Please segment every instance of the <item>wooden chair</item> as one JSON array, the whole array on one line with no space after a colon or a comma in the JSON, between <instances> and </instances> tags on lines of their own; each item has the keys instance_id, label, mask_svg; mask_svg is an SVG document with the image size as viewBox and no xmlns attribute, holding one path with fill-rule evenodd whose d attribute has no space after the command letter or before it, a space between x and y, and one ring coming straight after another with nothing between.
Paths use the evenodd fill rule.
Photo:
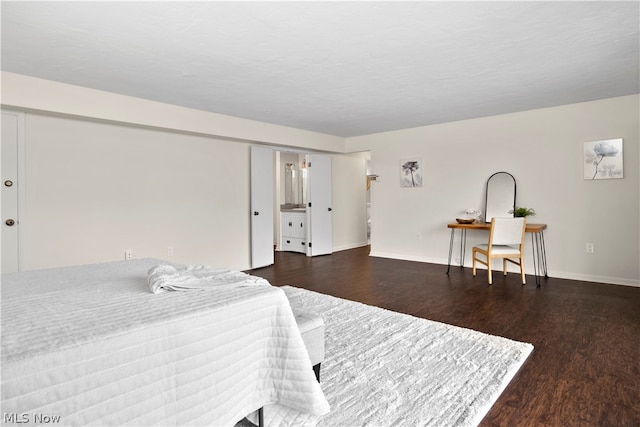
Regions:
<instances>
[{"instance_id":1,"label":"wooden chair","mask_svg":"<svg viewBox=\"0 0 640 427\"><path fill-rule=\"evenodd\" d=\"M488 283L492 285L492 275L491 260L494 258L502 258L503 262L503 274L507 275L507 261L519 266L523 284L526 283L524 268L524 241L526 224L526 220L523 216L518 218L492 218L488 243L473 247L472 251L473 261L472 265L474 278L476 275L476 261L488 267ZM480 254L486 257L484 261L478 258Z\"/></svg>"}]
</instances>

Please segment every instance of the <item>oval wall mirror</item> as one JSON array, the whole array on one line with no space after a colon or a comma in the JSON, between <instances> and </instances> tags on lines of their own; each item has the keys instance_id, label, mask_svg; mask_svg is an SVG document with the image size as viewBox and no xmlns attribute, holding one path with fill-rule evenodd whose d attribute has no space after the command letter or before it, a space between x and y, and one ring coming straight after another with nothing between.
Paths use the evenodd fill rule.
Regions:
<instances>
[{"instance_id":1,"label":"oval wall mirror","mask_svg":"<svg viewBox=\"0 0 640 427\"><path fill-rule=\"evenodd\" d=\"M491 222L491 218L513 217L513 212L515 208L516 198L516 182L514 177L508 172L497 172L490 176L486 184L485 215L485 222Z\"/></svg>"}]
</instances>

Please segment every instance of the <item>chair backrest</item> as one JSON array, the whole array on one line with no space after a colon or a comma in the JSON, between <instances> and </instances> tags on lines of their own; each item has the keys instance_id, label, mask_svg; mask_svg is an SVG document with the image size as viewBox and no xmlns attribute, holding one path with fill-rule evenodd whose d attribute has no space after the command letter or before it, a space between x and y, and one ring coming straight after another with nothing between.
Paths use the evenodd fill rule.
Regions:
<instances>
[{"instance_id":1,"label":"chair backrest","mask_svg":"<svg viewBox=\"0 0 640 427\"><path fill-rule=\"evenodd\" d=\"M489 244L494 245L519 245L523 244L526 225L526 219L523 217L518 217L516 218L493 218L491 224L490 239Z\"/></svg>"}]
</instances>

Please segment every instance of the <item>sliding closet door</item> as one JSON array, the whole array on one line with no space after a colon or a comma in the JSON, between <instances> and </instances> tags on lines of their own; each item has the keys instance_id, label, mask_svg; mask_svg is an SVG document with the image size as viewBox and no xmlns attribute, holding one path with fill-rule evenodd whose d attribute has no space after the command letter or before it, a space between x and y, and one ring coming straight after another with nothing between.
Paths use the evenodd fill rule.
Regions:
<instances>
[{"instance_id":1,"label":"sliding closet door","mask_svg":"<svg viewBox=\"0 0 640 427\"><path fill-rule=\"evenodd\" d=\"M332 240L332 193L331 188L332 184L331 157L327 155L314 155L307 155L308 196L307 217L308 242L307 255L313 256L320 255L331 254L333 245Z\"/></svg>"},{"instance_id":2,"label":"sliding closet door","mask_svg":"<svg viewBox=\"0 0 640 427\"><path fill-rule=\"evenodd\" d=\"M274 169L273 150L260 147L251 147L251 230L251 265L253 269L274 264L274 238L273 214L274 194Z\"/></svg>"}]
</instances>

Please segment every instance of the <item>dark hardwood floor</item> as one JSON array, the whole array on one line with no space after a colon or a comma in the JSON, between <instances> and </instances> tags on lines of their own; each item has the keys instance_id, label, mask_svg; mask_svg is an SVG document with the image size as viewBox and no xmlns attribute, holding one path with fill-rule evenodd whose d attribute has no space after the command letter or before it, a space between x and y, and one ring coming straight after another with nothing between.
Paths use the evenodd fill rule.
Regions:
<instances>
[{"instance_id":1,"label":"dark hardwood floor","mask_svg":"<svg viewBox=\"0 0 640 427\"><path fill-rule=\"evenodd\" d=\"M254 270L250 273L262 277L277 286L290 285L365 303L424 318L468 328L533 344L534 351L482 422L480 426L640 426L640 288L550 278L542 280L542 288L536 288L533 276L528 276L525 287L520 283L518 274L494 274L494 285L488 286L486 271L480 271L474 279L470 269L453 268L449 276L445 274L447 266L432 264L370 257L368 246L313 258L294 253L276 252L274 266Z\"/></svg>"}]
</instances>

